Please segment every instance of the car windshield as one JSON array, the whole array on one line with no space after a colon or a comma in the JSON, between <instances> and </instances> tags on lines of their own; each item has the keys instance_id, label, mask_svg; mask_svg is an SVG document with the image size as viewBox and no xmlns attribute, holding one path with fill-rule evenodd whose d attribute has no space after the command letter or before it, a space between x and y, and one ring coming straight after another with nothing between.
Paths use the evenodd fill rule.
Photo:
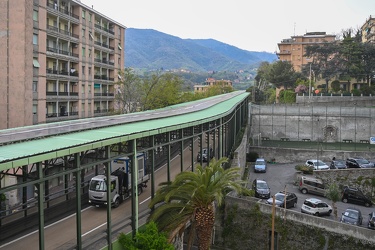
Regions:
<instances>
[{"instance_id":1,"label":"car windshield","mask_svg":"<svg viewBox=\"0 0 375 250\"><path fill-rule=\"evenodd\" d=\"M369 161L365 159L357 159L357 162L360 164L369 164Z\"/></svg>"},{"instance_id":2,"label":"car windshield","mask_svg":"<svg viewBox=\"0 0 375 250\"><path fill-rule=\"evenodd\" d=\"M325 163L319 160L313 163L315 164L313 165L318 166L322 166L327 165Z\"/></svg>"},{"instance_id":3,"label":"car windshield","mask_svg":"<svg viewBox=\"0 0 375 250\"><path fill-rule=\"evenodd\" d=\"M267 183L263 182L259 182L258 184L257 182L257 188L260 189L268 189L268 187Z\"/></svg>"},{"instance_id":4,"label":"car windshield","mask_svg":"<svg viewBox=\"0 0 375 250\"><path fill-rule=\"evenodd\" d=\"M265 165L265 161L263 160L257 160L256 163L256 165Z\"/></svg>"},{"instance_id":5,"label":"car windshield","mask_svg":"<svg viewBox=\"0 0 375 250\"><path fill-rule=\"evenodd\" d=\"M336 161L335 164L337 166L345 166L345 162L340 160L341 161Z\"/></svg>"},{"instance_id":6,"label":"car windshield","mask_svg":"<svg viewBox=\"0 0 375 250\"><path fill-rule=\"evenodd\" d=\"M107 191L106 186L106 185L105 181L92 180L90 183L90 185L89 190L96 191L100 191L104 192Z\"/></svg>"},{"instance_id":7,"label":"car windshield","mask_svg":"<svg viewBox=\"0 0 375 250\"><path fill-rule=\"evenodd\" d=\"M275 199L279 201L284 201L284 199L285 195L280 193L278 193L275 195Z\"/></svg>"},{"instance_id":8,"label":"car windshield","mask_svg":"<svg viewBox=\"0 0 375 250\"><path fill-rule=\"evenodd\" d=\"M344 216L354 219L358 219L359 216L357 211L350 210L346 210L348 211L345 211Z\"/></svg>"}]
</instances>

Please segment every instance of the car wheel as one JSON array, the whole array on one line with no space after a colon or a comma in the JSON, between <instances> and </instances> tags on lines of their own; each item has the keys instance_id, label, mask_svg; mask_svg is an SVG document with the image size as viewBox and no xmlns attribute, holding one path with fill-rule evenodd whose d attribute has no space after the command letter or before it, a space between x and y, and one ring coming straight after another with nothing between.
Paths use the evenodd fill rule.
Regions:
<instances>
[{"instance_id":1,"label":"car wheel","mask_svg":"<svg viewBox=\"0 0 375 250\"><path fill-rule=\"evenodd\" d=\"M344 198L343 197L342 202L347 203L348 202L347 198Z\"/></svg>"},{"instance_id":2,"label":"car wheel","mask_svg":"<svg viewBox=\"0 0 375 250\"><path fill-rule=\"evenodd\" d=\"M138 196L142 194L143 190L143 187L142 186L138 186Z\"/></svg>"},{"instance_id":3,"label":"car wheel","mask_svg":"<svg viewBox=\"0 0 375 250\"><path fill-rule=\"evenodd\" d=\"M304 194L307 194L308 193L307 189L303 189L300 191Z\"/></svg>"},{"instance_id":4,"label":"car wheel","mask_svg":"<svg viewBox=\"0 0 375 250\"><path fill-rule=\"evenodd\" d=\"M333 210L329 210L328 215L331 215L332 211Z\"/></svg>"},{"instance_id":5,"label":"car wheel","mask_svg":"<svg viewBox=\"0 0 375 250\"><path fill-rule=\"evenodd\" d=\"M296 201L293 205L294 209L295 207L296 209L297 205Z\"/></svg>"},{"instance_id":6,"label":"car wheel","mask_svg":"<svg viewBox=\"0 0 375 250\"><path fill-rule=\"evenodd\" d=\"M319 212L317 212L313 215L317 216L320 216Z\"/></svg>"},{"instance_id":7,"label":"car wheel","mask_svg":"<svg viewBox=\"0 0 375 250\"><path fill-rule=\"evenodd\" d=\"M116 208L118 207L120 203L120 199L118 198L117 197L114 203L113 207Z\"/></svg>"},{"instance_id":8,"label":"car wheel","mask_svg":"<svg viewBox=\"0 0 375 250\"><path fill-rule=\"evenodd\" d=\"M367 202L365 202L364 206L365 204L365 207L370 207L370 204Z\"/></svg>"}]
</instances>

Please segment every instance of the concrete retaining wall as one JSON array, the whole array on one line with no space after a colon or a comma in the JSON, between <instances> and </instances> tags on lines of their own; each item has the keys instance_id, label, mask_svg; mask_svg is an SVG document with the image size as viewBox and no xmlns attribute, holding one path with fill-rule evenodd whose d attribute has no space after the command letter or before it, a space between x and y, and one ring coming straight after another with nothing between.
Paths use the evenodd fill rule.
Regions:
<instances>
[{"instance_id":1,"label":"concrete retaining wall","mask_svg":"<svg viewBox=\"0 0 375 250\"><path fill-rule=\"evenodd\" d=\"M316 217L289 210L286 211L284 222L284 209L276 208L276 218L274 227L278 235L277 244L279 249L355 249L359 250L371 249L375 247L374 231L364 228L344 224L334 220L329 220L323 217ZM259 203L257 199L249 197L236 197L228 195L225 201L225 209L222 216L218 216L215 226L215 240L212 249L269 249L270 236L269 235L272 228L271 223L272 206L263 203Z\"/></svg>"}]
</instances>

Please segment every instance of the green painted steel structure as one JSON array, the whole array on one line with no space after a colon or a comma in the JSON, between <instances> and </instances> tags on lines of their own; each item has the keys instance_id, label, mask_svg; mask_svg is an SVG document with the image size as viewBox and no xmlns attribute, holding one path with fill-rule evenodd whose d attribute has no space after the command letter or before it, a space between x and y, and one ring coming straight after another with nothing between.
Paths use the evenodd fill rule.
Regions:
<instances>
[{"instance_id":1,"label":"green painted steel structure","mask_svg":"<svg viewBox=\"0 0 375 250\"><path fill-rule=\"evenodd\" d=\"M204 109L190 113L150 120L145 120L129 123L91 129L83 131L60 134L38 139L6 144L0 147L0 174L11 169L22 168L23 173L27 173L27 166L36 165L37 179L25 179L23 183L10 186L0 186L0 194L12 189L23 189L23 193L27 192L27 185L34 185L38 188L39 224L39 248L44 250L44 216L42 204L46 202L43 197L48 195L48 182L54 178L66 176L70 174L76 174L76 187L82 187L81 171L97 164L108 165L111 160L125 152L121 152L116 156L111 155L110 146L119 145L126 142L129 151L125 154L132 158L132 162L136 162L135 157L137 150L137 140L144 138L149 138L152 144L143 150L155 152L155 136L164 135L167 139L163 143L167 148L167 166L168 180L170 179L169 174L171 134L178 131L181 137L173 142L180 142L182 155L183 141L190 140L192 144L196 136L203 140L202 134L207 134L207 140L210 140L211 123L216 124L215 131L217 130L218 143L218 157L222 157L222 149L233 148L236 136L247 119L248 111L249 93L242 92L226 100ZM47 168L42 166L52 159L63 158L74 156L73 170L66 168L50 176ZM77 248L81 250L82 244L81 237L81 189L75 189L76 197L76 210ZM132 201L132 222L133 234L138 227L137 186L136 179L132 176ZM105 157L89 164L80 163L81 152L98 149L105 149ZM110 221L111 207L107 206L107 238L109 250L111 248L111 225ZM153 176L155 154L151 153L151 192L152 198L155 191ZM193 131L191 136L184 136L184 129ZM137 173L137 163L131 165L133 173ZM110 175L109 166L106 172L109 187ZM159 112L157 111L139 112L139 116L151 112ZM181 104L163 109L180 108ZM194 160L194 150L192 146L192 167ZM216 136L211 137L215 146ZM193 130L198 127L198 133ZM199 150L202 152L202 142ZM182 170L182 157L181 158L181 172ZM24 215L27 216L27 209Z\"/></svg>"}]
</instances>

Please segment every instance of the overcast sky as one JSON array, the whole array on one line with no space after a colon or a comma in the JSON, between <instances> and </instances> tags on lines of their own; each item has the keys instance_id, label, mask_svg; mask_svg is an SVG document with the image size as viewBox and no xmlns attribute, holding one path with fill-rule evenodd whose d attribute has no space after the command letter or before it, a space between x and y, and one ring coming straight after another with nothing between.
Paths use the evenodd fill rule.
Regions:
<instances>
[{"instance_id":1,"label":"overcast sky","mask_svg":"<svg viewBox=\"0 0 375 250\"><path fill-rule=\"evenodd\" d=\"M129 28L152 29L181 38L204 39L210 38L250 51L260 51L275 52L277 48L277 43L294 35L302 35L307 32L324 31L330 34L338 34L349 28L360 28L370 16L375 16L375 0L314 0L310 1L298 0L260 0L256 1L244 0L221 1L217 0L191 0L187 1L171 0L135 0L131 1L121 0L81 0L82 3L105 15Z\"/></svg>"}]
</instances>

